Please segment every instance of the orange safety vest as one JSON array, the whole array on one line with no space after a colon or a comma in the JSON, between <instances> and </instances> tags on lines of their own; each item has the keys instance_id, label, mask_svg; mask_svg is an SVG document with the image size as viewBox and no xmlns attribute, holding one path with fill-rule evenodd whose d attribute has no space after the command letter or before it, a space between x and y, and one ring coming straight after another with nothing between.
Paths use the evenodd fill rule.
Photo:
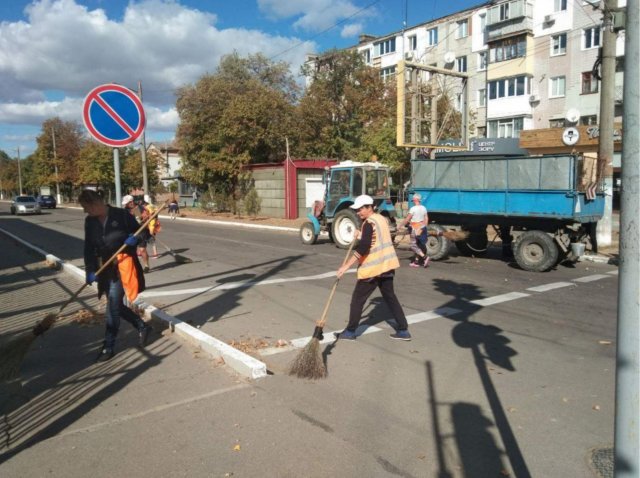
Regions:
<instances>
[{"instance_id":1,"label":"orange safety vest","mask_svg":"<svg viewBox=\"0 0 640 478\"><path fill-rule=\"evenodd\" d=\"M378 276L384 273L401 267L394 248L387 220L379 214L373 213L366 221L372 224L374 229L373 233L372 242L369 253L363 257L357 271L357 279L366 279Z\"/></svg>"}]
</instances>

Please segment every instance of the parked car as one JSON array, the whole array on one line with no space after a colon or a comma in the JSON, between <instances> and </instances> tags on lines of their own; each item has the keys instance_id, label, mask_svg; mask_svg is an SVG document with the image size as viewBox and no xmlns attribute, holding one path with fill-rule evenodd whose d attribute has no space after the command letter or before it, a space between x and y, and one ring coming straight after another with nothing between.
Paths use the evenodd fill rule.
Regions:
<instances>
[{"instance_id":1,"label":"parked car","mask_svg":"<svg viewBox=\"0 0 640 478\"><path fill-rule=\"evenodd\" d=\"M10 208L11 214L41 214L41 207L35 197L31 196L16 196L11 203Z\"/></svg>"},{"instance_id":2,"label":"parked car","mask_svg":"<svg viewBox=\"0 0 640 478\"><path fill-rule=\"evenodd\" d=\"M51 195L41 195L38 199L38 203L40 204L41 208L56 208L57 204L55 197Z\"/></svg>"}]
</instances>

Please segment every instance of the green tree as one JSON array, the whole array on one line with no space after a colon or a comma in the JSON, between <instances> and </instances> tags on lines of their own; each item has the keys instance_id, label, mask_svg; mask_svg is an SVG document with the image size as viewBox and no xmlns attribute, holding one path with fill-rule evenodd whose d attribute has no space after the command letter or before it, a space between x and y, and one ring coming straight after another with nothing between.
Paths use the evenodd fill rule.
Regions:
<instances>
[{"instance_id":1,"label":"green tree","mask_svg":"<svg viewBox=\"0 0 640 478\"><path fill-rule=\"evenodd\" d=\"M113 153L111 148L96 141L89 140L80 151L79 158L77 162L78 174L78 180L74 185L79 186L86 184L95 184L110 191L113 189L114 179Z\"/></svg>"},{"instance_id":2,"label":"green tree","mask_svg":"<svg viewBox=\"0 0 640 478\"><path fill-rule=\"evenodd\" d=\"M373 125L384 125L391 114L395 114L393 107L395 97L391 84L381 80L379 70L367 66L357 51L332 51L319 58L313 68L307 66L302 71L312 81L301 100L297 112L300 131L296 153L303 156L351 159L362 149L365 131Z\"/></svg>"},{"instance_id":3,"label":"green tree","mask_svg":"<svg viewBox=\"0 0 640 478\"><path fill-rule=\"evenodd\" d=\"M180 117L176 138L183 155L184 164L181 173L188 181L205 189L213 183L216 190L222 190L238 199L238 186L247 176L246 165L250 163L274 162L283 159L285 152L285 139L293 127L293 103L297 89L285 63L274 63L259 54L243 58L234 53L223 58L215 74L203 76L196 84L184 87L178 91L177 109Z\"/></svg>"},{"instance_id":4,"label":"green tree","mask_svg":"<svg viewBox=\"0 0 640 478\"><path fill-rule=\"evenodd\" d=\"M42 125L42 130L36 139L37 146L30 159L30 181L36 189L42 186L54 186L57 180L60 184L62 192L70 195L73 187L82 183L82 179L79 175L78 164L80 153L86 142L81 125L76 122L63 121L58 116L44 121ZM55 138L55 152L54 149L54 136ZM58 173L56 177L56 166Z\"/></svg>"}]
</instances>

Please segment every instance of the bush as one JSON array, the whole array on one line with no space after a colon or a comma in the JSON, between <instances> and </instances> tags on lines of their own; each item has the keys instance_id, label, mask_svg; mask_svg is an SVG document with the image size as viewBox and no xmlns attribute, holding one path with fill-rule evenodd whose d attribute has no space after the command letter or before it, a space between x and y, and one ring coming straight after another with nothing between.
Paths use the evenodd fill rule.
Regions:
<instances>
[{"instance_id":1,"label":"bush","mask_svg":"<svg viewBox=\"0 0 640 478\"><path fill-rule=\"evenodd\" d=\"M261 209L261 199L258 194L255 188L251 188L247 193L244 198L244 207L246 214L255 217L258 215Z\"/></svg>"}]
</instances>

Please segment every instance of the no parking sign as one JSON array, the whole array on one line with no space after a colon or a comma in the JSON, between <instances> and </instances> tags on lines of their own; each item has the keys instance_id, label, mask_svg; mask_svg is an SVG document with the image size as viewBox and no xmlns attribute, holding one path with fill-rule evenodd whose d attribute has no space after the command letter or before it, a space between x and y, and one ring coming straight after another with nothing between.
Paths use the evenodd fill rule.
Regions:
<instances>
[{"instance_id":1,"label":"no parking sign","mask_svg":"<svg viewBox=\"0 0 640 478\"><path fill-rule=\"evenodd\" d=\"M144 131L145 123L145 116L142 104L137 95L129 89L117 84L105 84L92 89L85 99L83 106L83 120L88 131L95 139L108 146L115 147L127 146L135 141Z\"/></svg>"}]
</instances>

